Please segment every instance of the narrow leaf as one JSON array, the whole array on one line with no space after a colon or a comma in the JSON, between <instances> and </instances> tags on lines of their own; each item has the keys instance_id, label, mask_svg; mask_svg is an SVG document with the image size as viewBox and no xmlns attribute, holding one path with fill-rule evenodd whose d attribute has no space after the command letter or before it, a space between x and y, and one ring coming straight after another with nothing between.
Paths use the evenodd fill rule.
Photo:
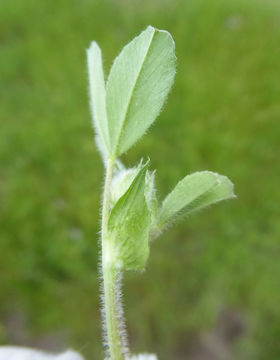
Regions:
<instances>
[{"instance_id":1,"label":"narrow leaf","mask_svg":"<svg viewBox=\"0 0 280 360\"><path fill-rule=\"evenodd\" d=\"M211 204L234 196L232 183L224 176L208 171L204 171L202 172L198 172L187 176L177 184L170 194L164 200L160 211L158 223L158 228L161 228L174 221L178 216L186 214L202 208Z\"/></svg>"},{"instance_id":2,"label":"narrow leaf","mask_svg":"<svg viewBox=\"0 0 280 360\"><path fill-rule=\"evenodd\" d=\"M156 193L155 182L155 171L151 172L147 170L146 177L146 183L145 196L147 205L150 212L151 218L151 228L152 228L156 225L158 213L158 202Z\"/></svg>"},{"instance_id":3,"label":"narrow leaf","mask_svg":"<svg viewBox=\"0 0 280 360\"><path fill-rule=\"evenodd\" d=\"M130 148L145 132L154 121L158 115L160 111L174 80L175 70L175 64L174 41L169 33L150 26L127 45L123 49L114 62L111 69L106 87L106 104L109 128L109 135L111 146L112 156L119 156Z\"/></svg>"},{"instance_id":4,"label":"narrow leaf","mask_svg":"<svg viewBox=\"0 0 280 360\"><path fill-rule=\"evenodd\" d=\"M96 42L92 42L87 52L88 69L89 77L90 102L94 127L96 132L96 142L99 149L103 157L110 152L108 134L108 124L106 111L105 88L104 77L102 63L102 57L100 48Z\"/></svg>"},{"instance_id":5,"label":"narrow leaf","mask_svg":"<svg viewBox=\"0 0 280 360\"><path fill-rule=\"evenodd\" d=\"M146 183L145 181L148 163L141 168L128 189L119 199L111 211L108 223L108 241L110 242L111 252L113 259L112 263L117 264L120 269L125 270L143 270L149 255L149 248L148 244L149 238L149 233L151 218L149 210L146 203L145 194Z\"/></svg>"}]
</instances>

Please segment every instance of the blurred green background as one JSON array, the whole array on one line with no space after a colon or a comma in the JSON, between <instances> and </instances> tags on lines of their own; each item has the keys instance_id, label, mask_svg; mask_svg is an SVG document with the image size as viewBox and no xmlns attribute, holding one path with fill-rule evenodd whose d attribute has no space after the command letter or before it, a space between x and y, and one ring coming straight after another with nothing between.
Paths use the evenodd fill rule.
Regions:
<instances>
[{"instance_id":1,"label":"blurred green background","mask_svg":"<svg viewBox=\"0 0 280 360\"><path fill-rule=\"evenodd\" d=\"M158 195L161 199L186 173L207 169L228 175L235 184L238 200L224 203L191 217L159 238L153 245L148 267L144 274L130 273L124 277L124 299L131 345L134 352L156 352L161 360L202 359L280 360L280 248L279 193L280 83L280 4L278 0L103 0L1 0L0 5L0 343L29 345L56 350L72 347L83 353L87 359L103 359L99 306L98 258L99 204L103 178L103 166L94 144L88 102L88 88L85 50L93 39L101 45L106 74L122 46L148 25L169 30L175 39L178 64L175 84L164 110L147 136L122 159L130 167L142 157L151 156L151 168L157 168Z\"/></svg>"}]
</instances>

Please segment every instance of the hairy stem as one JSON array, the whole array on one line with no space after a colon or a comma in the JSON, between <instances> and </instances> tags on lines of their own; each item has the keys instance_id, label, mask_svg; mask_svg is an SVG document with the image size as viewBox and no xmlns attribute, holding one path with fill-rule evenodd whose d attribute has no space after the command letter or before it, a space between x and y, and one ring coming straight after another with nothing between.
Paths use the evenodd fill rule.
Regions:
<instances>
[{"instance_id":1,"label":"hairy stem","mask_svg":"<svg viewBox=\"0 0 280 360\"><path fill-rule=\"evenodd\" d=\"M108 223L110 208L110 191L112 180L112 176L114 164L114 160L109 159L107 165L103 196L102 215L101 234L102 256L103 292L104 290L104 307L103 309L106 341L109 349L109 356L110 360L124 360L126 351L125 344L125 338L122 314L122 307L119 290L120 280L120 275L112 262L110 240L108 236Z\"/></svg>"}]
</instances>

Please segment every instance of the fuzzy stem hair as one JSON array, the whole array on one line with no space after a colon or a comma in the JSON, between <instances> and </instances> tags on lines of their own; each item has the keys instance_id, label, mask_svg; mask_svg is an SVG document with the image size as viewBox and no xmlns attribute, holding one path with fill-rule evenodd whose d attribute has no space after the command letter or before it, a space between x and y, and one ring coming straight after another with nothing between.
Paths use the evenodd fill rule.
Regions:
<instances>
[{"instance_id":1,"label":"fuzzy stem hair","mask_svg":"<svg viewBox=\"0 0 280 360\"><path fill-rule=\"evenodd\" d=\"M102 266L101 264L103 283L103 305L102 313L103 317L105 342L108 351L107 358L111 360L126 360L129 353L127 343L127 338L125 328L125 323L123 317L123 313L121 297L121 273L116 267L112 260L112 251L108 231L108 223L110 211L110 193L114 164L114 160L108 159L107 163L103 196L102 203L101 237L102 259Z\"/></svg>"}]
</instances>

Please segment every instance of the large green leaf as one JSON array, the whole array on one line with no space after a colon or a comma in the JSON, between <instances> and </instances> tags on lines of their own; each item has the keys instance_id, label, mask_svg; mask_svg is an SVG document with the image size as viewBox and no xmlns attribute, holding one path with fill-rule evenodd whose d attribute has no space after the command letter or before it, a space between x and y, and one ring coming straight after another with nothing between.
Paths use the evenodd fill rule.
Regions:
<instances>
[{"instance_id":1,"label":"large green leaf","mask_svg":"<svg viewBox=\"0 0 280 360\"><path fill-rule=\"evenodd\" d=\"M90 99L92 115L93 119L93 123L96 133L96 141L99 148L103 156L106 156L109 152L108 124L106 111L105 88L104 77L102 63L102 57L100 48L96 42L92 42L91 45L87 51L87 56L89 77L89 81Z\"/></svg>"},{"instance_id":2,"label":"large green leaf","mask_svg":"<svg viewBox=\"0 0 280 360\"><path fill-rule=\"evenodd\" d=\"M134 178L128 189L119 199L111 211L108 223L108 247L113 258L110 262L122 270L143 270L149 255L149 235L151 219L151 215L147 205L145 196L146 184L146 175L148 163L140 169L139 167L138 173Z\"/></svg>"},{"instance_id":3,"label":"large green leaf","mask_svg":"<svg viewBox=\"0 0 280 360\"><path fill-rule=\"evenodd\" d=\"M160 111L174 80L175 70L175 64L174 41L169 33L150 26L127 45L123 49L113 63L108 79L106 87L106 105L108 120L109 133L111 156L119 156L130 148L145 132L157 117Z\"/></svg>"},{"instance_id":4,"label":"large green leaf","mask_svg":"<svg viewBox=\"0 0 280 360\"><path fill-rule=\"evenodd\" d=\"M203 208L219 201L234 197L235 197L233 190L233 185L227 177L208 171L201 172L198 172L187 176L176 185L174 189L170 192L164 200L159 215L158 228L161 229L178 218L178 216L187 214L189 213Z\"/></svg>"}]
</instances>

